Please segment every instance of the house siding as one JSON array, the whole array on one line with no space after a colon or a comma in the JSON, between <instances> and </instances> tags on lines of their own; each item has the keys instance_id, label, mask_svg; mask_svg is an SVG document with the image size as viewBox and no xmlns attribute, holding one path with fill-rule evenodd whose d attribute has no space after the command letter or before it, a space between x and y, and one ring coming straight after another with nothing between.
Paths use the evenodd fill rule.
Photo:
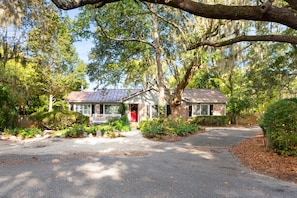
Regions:
<instances>
[{"instance_id":1,"label":"house siding","mask_svg":"<svg viewBox=\"0 0 297 198\"><path fill-rule=\"evenodd\" d=\"M213 115L219 116L223 116L226 115L226 111L225 106L227 105L223 104L213 104Z\"/></svg>"},{"instance_id":2,"label":"house siding","mask_svg":"<svg viewBox=\"0 0 297 198\"><path fill-rule=\"evenodd\" d=\"M125 100L124 101L125 104L153 104L157 105L158 103L158 93L155 91L148 91L146 92L145 92L130 98Z\"/></svg>"},{"instance_id":3,"label":"house siding","mask_svg":"<svg viewBox=\"0 0 297 198\"><path fill-rule=\"evenodd\" d=\"M145 120L146 118L147 113L147 109L145 104L139 104L138 109L139 117L139 121Z\"/></svg>"},{"instance_id":4,"label":"house siding","mask_svg":"<svg viewBox=\"0 0 297 198\"><path fill-rule=\"evenodd\" d=\"M147 119L147 117L154 118L158 115L155 109L155 105L158 105L158 93L155 89L143 90L130 90L130 91L119 89L121 90L100 90L96 92L74 92L70 93L66 100L69 104L69 110L75 110L76 105L81 104L87 104L91 105L91 115L87 115L93 118L93 115L105 114L104 111L103 105L108 105L117 104L123 103L129 105L134 104L138 104L138 109L137 118L138 122ZM228 99L217 90L203 89L194 89L192 90L185 90L182 101L181 106L180 116L186 119L191 118L194 114L189 115L190 106L193 107L193 105L202 104L209 105L209 115L222 116L226 115L226 106ZM130 109L127 111L129 120L131 120L131 114ZM195 117L200 115L194 115Z\"/></svg>"}]
</instances>

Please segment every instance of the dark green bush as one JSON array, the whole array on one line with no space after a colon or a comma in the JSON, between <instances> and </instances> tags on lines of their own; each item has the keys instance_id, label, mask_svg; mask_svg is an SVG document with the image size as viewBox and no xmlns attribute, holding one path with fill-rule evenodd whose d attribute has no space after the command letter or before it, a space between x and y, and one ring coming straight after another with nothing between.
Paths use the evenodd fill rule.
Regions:
<instances>
[{"instance_id":1,"label":"dark green bush","mask_svg":"<svg viewBox=\"0 0 297 198\"><path fill-rule=\"evenodd\" d=\"M157 119L141 121L140 125L139 127L143 136L149 138L153 138L155 137L160 139L164 136L168 133L168 130L166 130L166 128L163 122L164 122L164 119L158 118ZM167 131L167 133L165 132Z\"/></svg>"},{"instance_id":2,"label":"dark green bush","mask_svg":"<svg viewBox=\"0 0 297 198\"><path fill-rule=\"evenodd\" d=\"M267 144L277 151L277 153L284 155L284 154L293 155L297 154L297 99L283 99L273 104L268 107L266 112L259 121L259 125L262 129L265 136L267 140Z\"/></svg>"},{"instance_id":3,"label":"dark green bush","mask_svg":"<svg viewBox=\"0 0 297 198\"><path fill-rule=\"evenodd\" d=\"M43 129L58 130L64 129L68 127L71 127L77 124L83 125L87 125L89 122L89 117L85 116L80 113L71 111L63 110L53 110L55 111L47 112L37 112L30 115L30 119L36 122L37 122L38 126Z\"/></svg>"},{"instance_id":4,"label":"dark green bush","mask_svg":"<svg viewBox=\"0 0 297 198\"><path fill-rule=\"evenodd\" d=\"M165 136L169 135L178 136L184 136L188 134L193 133L200 129L200 127L194 123L194 124L183 120L182 118L175 119L167 118L158 118L158 119L142 121L140 124L140 129L144 137L151 138L156 138L161 139Z\"/></svg>"},{"instance_id":5,"label":"dark green bush","mask_svg":"<svg viewBox=\"0 0 297 198\"><path fill-rule=\"evenodd\" d=\"M20 129L16 128L14 129L5 129L4 132L5 135L12 135L21 137L25 139L36 137L36 135L42 135L42 131L39 129L34 128L30 128Z\"/></svg>"},{"instance_id":6,"label":"dark green bush","mask_svg":"<svg viewBox=\"0 0 297 198\"><path fill-rule=\"evenodd\" d=\"M76 138L83 137L83 135L86 131L84 127L85 126L79 125L75 125L71 128L69 128L65 134L65 138L66 137Z\"/></svg>"},{"instance_id":7,"label":"dark green bush","mask_svg":"<svg viewBox=\"0 0 297 198\"><path fill-rule=\"evenodd\" d=\"M124 115L119 118L115 118L108 120L108 124L111 126L113 126L116 130L121 131L131 131L130 123L127 116Z\"/></svg>"},{"instance_id":8,"label":"dark green bush","mask_svg":"<svg viewBox=\"0 0 297 198\"><path fill-rule=\"evenodd\" d=\"M0 85L0 131L6 128L11 128L15 127L15 121L17 117L18 113L16 107L17 106L14 96L13 98L11 92L7 87Z\"/></svg>"},{"instance_id":9,"label":"dark green bush","mask_svg":"<svg viewBox=\"0 0 297 198\"><path fill-rule=\"evenodd\" d=\"M210 126L225 126L227 122L227 117L225 116L197 116L193 118L192 118L191 122L197 124L197 125Z\"/></svg>"}]
</instances>

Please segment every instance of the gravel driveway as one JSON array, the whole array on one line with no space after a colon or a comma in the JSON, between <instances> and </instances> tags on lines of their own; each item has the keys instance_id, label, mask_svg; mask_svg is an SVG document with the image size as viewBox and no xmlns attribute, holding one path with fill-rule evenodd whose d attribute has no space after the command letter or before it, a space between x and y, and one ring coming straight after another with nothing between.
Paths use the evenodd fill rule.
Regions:
<instances>
[{"instance_id":1,"label":"gravel driveway","mask_svg":"<svg viewBox=\"0 0 297 198\"><path fill-rule=\"evenodd\" d=\"M259 133L259 128L209 128L207 133L200 134L185 138L178 142L154 142L141 137L138 131L127 133L125 138L109 139L100 138L66 139L53 138L49 139L39 139L17 142L0 141L0 197L74 197L131 198L150 197L163 198L220 197L296 197L297 191L297 185L287 182L280 181L270 177L258 174L241 166L239 160L229 153L227 148L241 141L246 138L254 136Z\"/></svg>"}]
</instances>

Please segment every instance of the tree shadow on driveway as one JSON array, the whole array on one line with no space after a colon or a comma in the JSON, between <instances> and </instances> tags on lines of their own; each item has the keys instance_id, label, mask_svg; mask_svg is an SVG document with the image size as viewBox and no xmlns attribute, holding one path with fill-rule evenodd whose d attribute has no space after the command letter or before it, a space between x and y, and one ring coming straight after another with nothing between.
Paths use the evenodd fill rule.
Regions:
<instances>
[{"instance_id":1,"label":"tree shadow on driveway","mask_svg":"<svg viewBox=\"0 0 297 198\"><path fill-rule=\"evenodd\" d=\"M214 131L214 133L210 132L209 136L202 134L189 137L179 142L167 143L152 143L146 147L135 147L139 150L133 149L132 142L127 141L128 148L121 148L115 145L117 149L109 152L93 149L97 147L94 144L90 152L76 150L72 153L46 154L42 153L26 154L21 155L0 153L0 187L1 197L118 197L122 198L157 197L184 198L193 197L293 197L297 194L297 186L293 184L257 174L240 166L240 164L226 149L212 150L212 147L203 145L204 141L198 139L200 138L214 140L207 137L229 137L222 131ZM213 146L220 146L225 145L216 143ZM115 140L112 144L116 144Z\"/></svg>"}]
</instances>

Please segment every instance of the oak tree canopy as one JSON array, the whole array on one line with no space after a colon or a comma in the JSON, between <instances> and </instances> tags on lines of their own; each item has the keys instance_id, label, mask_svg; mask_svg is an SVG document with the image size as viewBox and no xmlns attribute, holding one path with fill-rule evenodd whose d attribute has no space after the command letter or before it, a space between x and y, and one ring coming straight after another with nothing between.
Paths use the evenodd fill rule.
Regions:
<instances>
[{"instance_id":1,"label":"oak tree canopy","mask_svg":"<svg viewBox=\"0 0 297 198\"><path fill-rule=\"evenodd\" d=\"M268 0L265 2L260 1L262 0L251 1L251 5L231 5L215 3L211 4L199 2L192 0L142 0L146 2L165 5L185 11L197 16L214 19L240 20L261 21L278 23L293 29L297 30L297 0ZM255 35L251 36L245 35L241 35L232 40L224 41L224 43L203 42L196 44L199 46L204 45L208 45L218 47L232 44L237 42L246 41L272 41L290 43L296 45L297 43L297 37L286 35L281 35L270 34L266 35ZM51 0L58 7L65 10L73 9L87 5L93 5L98 8L110 3L117 2L121 0ZM197 47L197 46L191 46L190 50Z\"/></svg>"}]
</instances>

